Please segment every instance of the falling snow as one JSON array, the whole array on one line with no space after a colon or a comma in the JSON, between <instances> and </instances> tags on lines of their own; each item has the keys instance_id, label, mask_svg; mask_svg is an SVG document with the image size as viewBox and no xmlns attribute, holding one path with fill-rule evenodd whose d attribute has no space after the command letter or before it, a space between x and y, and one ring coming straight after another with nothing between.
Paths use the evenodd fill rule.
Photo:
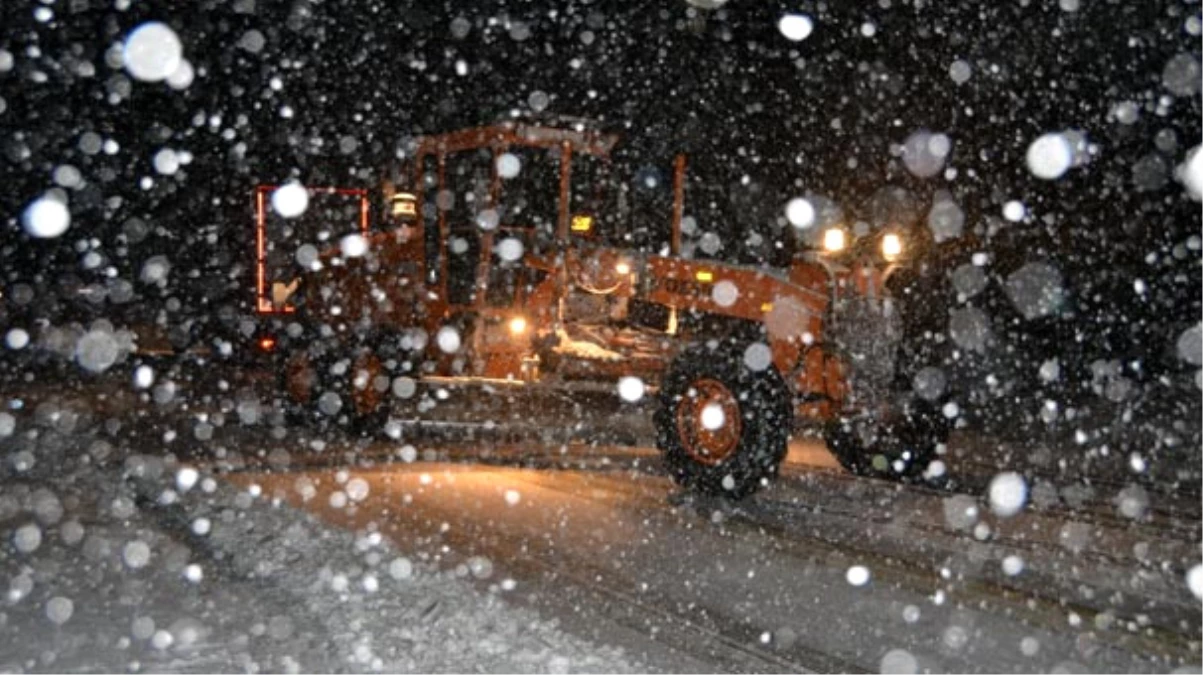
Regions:
<instances>
[{"instance_id":1,"label":"falling snow","mask_svg":"<svg viewBox=\"0 0 1203 675\"><path fill-rule=\"evenodd\" d=\"M520 260L524 253L524 247L520 239L514 238L506 238L499 242L497 246L497 254L500 259L509 262L516 262Z\"/></svg>"},{"instance_id":2,"label":"falling snow","mask_svg":"<svg viewBox=\"0 0 1203 675\"><path fill-rule=\"evenodd\" d=\"M709 403L703 407L700 417L703 428L710 431L714 431L723 427L727 420L723 407L715 403Z\"/></svg>"},{"instance_id":3,"label":"falling snow","mask_svg":"<svg viewBox=\"0 0 1203 675\"><path fill-rule=\"evenodd\" d=\"M1187 155L1186 160L1176 168L1176 177L1187 189L1192 198L1197 201L1203 200L1203 146L1195 146Z\"/></svg>"},{"instance_id":4,"label":"falling snow","mask_svg":"<svg viewBox=\"0 0 1203 675\"><path fill-rule=\"evenodd\" d=\"M112 333L106 330L98 329L84 334L79 340L75 349L75 357L79 364L86 370L99 373L108 370L117 360L120 354L120 346Z\"/></svg>"},{"instance_id":5,"label":"falling snow","mask_svg":"<svg viewBox=\"0 0 1203 675\"><path fill-rule=\"evenodd\" d=\"M617 386L618 394L623 400L634 404L643 398L645 391L645 384L641 378L633 376L625 376L619 379Z\"/></svg>"},{"instance_id":6,"label":"falling snow","mask_svg":"<svg viewBox=\"0 0 1203 675\"><path fill-rule=\"evenodd\" d=\"M713 287L711 292L711 296L716 305L720 307L730 307L734 305L739 297L739 289L734 282L723 280L716 283Z\"/></svg>"},{"instance_id":7,"label":"falling snow","mask_svg":"<svg viewBox=\"0 0 1203 675\"><path fill-rule=\"evenodd\" d=\"M943 170L952 148L952 141L947 135L940 133L934 133L927 131L920 131L914 133L906 139L901 151L903 161L908 171L919 178L929 178L937 175Z\"/></svg>"},{"instance_id":8,"label":"falling snow","mask_svg":"<svg viewBox=\"0 0 1203 675\"><path fill-rule=\"evenodd\" d=\"M1073 165L1073 150L1070 144L1063 135L1056 133L1050 133L1041 136L1031 143L1028 149L1026 157L1028 168L1034 176L1046 180L1055 180L1063 176L1068 169Z\"/></svg>"},{"instance_id":9,"label":"falling snow","mask_svg":"<svg viewBox=\"0 0 1203 675\"><path fill-rule=\"evenodd\" d=\"M1026 206L1021 202L1016 200L1011 200L1006 203L1003 208L1003 215L1009 222L1019 222L1023 220L1027 214Z\"/></svg>"},{"instance_id":10,"label":"falling snow","mask_svg":"<svg viewBox=\"0 0 1203 675\"><path fill-rule=\"evenodd\" d=\"M1028 488L1025 479L1019 474L1012 472L1007 472L996 475L989 483L988 494L991 510L997 515L1003 517L1013 516L1023 509L1028 497Z\"/></svg>"},{"instance_id":11,"label":"falling snow","mask_svg":"<svg viewBox=\"0 0 1203 675\"><path fill-rule=\"evenodd\" d=\"M450 326L445 326L439 330L436 336L436 342L440 350L446 353L451 354L458 352L461 346L461 340L459 332Z\"/></svg>"},{"instance_id":12,"label":"falling snow","mask_svg":"<svg viewBox=\"0 0 1203 675\"><path fill-rule=\"evenodd\" d=\"M769 346L760 342L755 342L747 346L744 352L743 359L744 365L753 371L759 372L767 370L772 365L772 352Z\"/></svg>"},{"instance_id":13,"label":"falling snow","mask_svg":"<svg viewBox=\"0 0 1203 675\"><path fill-rule=\"evenodd\" d=\"M74 605L71 599L60 596L56 596L47 601L45 608L46 617L53 623L60 626L68 622L74 614Z\"/></svg>"},{"instance_id":14,"label":"falling snow","mask_svg":"<svg viewBox=\"0 0 1203 675\"><path fill-rule=\"evenodd\" d=\"M8 348L15 350L19 350L24 348L29 344L30 338L28 332L19 328L12 328L5 335L5 343Z\"/></svg>"},{"instance_id":15,"label":"falling snow","mask_svg":"<svg viewBox=\"0 0 1203 675\"><path fill-rule=\"evenodd\" d=\"M811 202L804 198L794 198L788 203L786 209L786 214L787 218L792 225L800 229L806 229L811 227L815 224L816 218L816 212Z\"/></svg>"},{"instance_id":16,"label":"falling snow","mask_svg":"<svg viewBox=\"0 0 1203 675\"><path fill-rule=\"evenodd\" d=\"M504 153L498 156L497 163L497 171L499 176L505 179L512 179L517 177L521 171L521 160L516 155L509 153Z\"/></svg>"},{"instance_id":17,"label":"falling snow","mask_svg":"<svg viewBox=\"0 0 1203 675\"><path fill-rule=\"evenodd\" d=\"M271 204L274 211L284 218L296 218L305 212L309 204L309 195L304 186L296 182L289 182L273 192L271 198Z\"/></svg>"},{"instance_id":18,"label":"falling snow","mask_svg":"<svg viewBox=\"0 0 1203 675\"><path fill-rule=\"evenodd\" d=\"M35 200L27 207L22 215L22 223L26 231L32 236L39 238L53 238L58 237L65 233L71 222L71 217L66 204L58 198L48 195Z\"/></svg>"},{"instance_id":19,"label":"falling snow","mask_svg":"<svg viewBox=\"0 0 1203 675\"><path fill-rule=\"evenodd\" d=\"M972 74L972 70L970 65L967 61L958 59L949 66L949 76L956 84L960 85L968 82Z\"/></svg>"},{"instance_id":20,"label":"falling snow","mask_svg":"<svg viewBox=\"0 0 1203 675\"><path fill-rule=\"evenodd\" d=\"M798 42L804 40L811 35L814 29L814 24L809 16L802 14L786 14L779 19L778 24L778 28L783 36L789 41Z\"/></svg>"},{"instance_id":21,"label":"falling snow","mask_svg":"<svg viewBox=\"0 0 1203 675\"><path fill-rule=\"evenodd\" d=\"M174 31L164 23L154 21L141 24L126 37L122 58L125 69L136 79L147 82L158 82L167 79L181 66L183 50L180 39Z\"/></svg>"},{"instance_id":22,"label":"falling snow","mask_svg":"<svg viewBox=\"0 0 1203 675\"><path fill-rule=\"evenodd\" d=\"M5 525L1 669L83 671L629 672L763 669L901 672L1198 672L1200 412L1203 372L1198 206L1203 197L1198 4L1142 13L1120 3L901 3L764 5L713 0L675 0L643 8L609 3L492 3L382 9L244 0L169 8L116 0L106 13L51 0L5 4L0 81L10 236L0 250L0 523ZM678 638L702 625L723 654Z\"/></svg>"},{"instance_id":23,"label":"falling snow","mask_svg":"<svg viewBox=\"0 0 1203 675\"><path fill-rule=\"evenodd\" d=\"M357 234L351 234L343 237L339 243L341 252L345 257L352 258L356 258L364 256L368 250L368 241L364 236Z\"/></svg>"},{"instance_id":24,"label":"falling snow","mask_svg":"<svg viewBox=\"0 0 1203 675\"><path fill-rule=\"evenodd\" d=\"M871 576L868 567L857 565L848 568L846 572L846 577L847 583L853 586L863 586L869 582Z\"/></svg>"}]
</instances>

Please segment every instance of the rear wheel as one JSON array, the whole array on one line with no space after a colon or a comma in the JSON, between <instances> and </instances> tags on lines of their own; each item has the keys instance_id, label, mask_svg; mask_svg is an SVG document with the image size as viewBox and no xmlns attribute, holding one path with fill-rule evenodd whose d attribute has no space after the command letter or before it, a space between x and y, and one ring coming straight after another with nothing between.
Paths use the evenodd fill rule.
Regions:
<instances>
[{"instance_id":1,"label":"rear wheel","mask_svg":"<svg viewBox=\"0 0 1203 675\"><path fill-rule=\"evenodd\" d=\"M664 378L655 415L658 444L665 462L675 481L685 487L704 493L739 498L754 492L775 475L787 449L792 413L788 388L774 368L755 371L745 365L743 355L746 345L743 341L724 339L716 345L702 345L691 347L677 357Z\"/></svg>"}]
</instances>

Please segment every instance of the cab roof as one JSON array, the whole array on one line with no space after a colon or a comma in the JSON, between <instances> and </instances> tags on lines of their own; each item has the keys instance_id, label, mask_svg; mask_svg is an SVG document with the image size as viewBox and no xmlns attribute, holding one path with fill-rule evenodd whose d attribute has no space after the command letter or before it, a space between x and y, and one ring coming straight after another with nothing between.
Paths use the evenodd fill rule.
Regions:
<instances>
[{"instance_id":1,"label":"cab roof","mask_svg":"<svg viewBox=\"0 0 1203 675\"><path fill-rule=\"evenodd\" d=\"M532 147L541 148L559 147L565 143L570 144L574 152L607 157L620 138L617 134L600 131L584 121L549 123L508 120L491 125L469 128L443 134L423 136L417 139L416 155L449 153L480 148Z\"/></svg>"}]
</instances>

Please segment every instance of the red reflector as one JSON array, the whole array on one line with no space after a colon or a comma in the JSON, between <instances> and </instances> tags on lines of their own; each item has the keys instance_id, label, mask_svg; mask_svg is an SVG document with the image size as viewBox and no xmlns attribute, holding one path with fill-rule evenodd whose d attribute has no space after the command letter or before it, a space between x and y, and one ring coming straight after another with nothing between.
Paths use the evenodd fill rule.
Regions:
<instances>
[{"instance_id":1,"label":"red reflector","mask_svg":"<svg viewBox=\"0 0 1203 675\"><path fill-rule=\"evenodd\" d=\"M271 337L265 337L258 340L258 345L262 351L269 352L273 350L276 344L276 340Z\"/></svg>"}]
</instances>

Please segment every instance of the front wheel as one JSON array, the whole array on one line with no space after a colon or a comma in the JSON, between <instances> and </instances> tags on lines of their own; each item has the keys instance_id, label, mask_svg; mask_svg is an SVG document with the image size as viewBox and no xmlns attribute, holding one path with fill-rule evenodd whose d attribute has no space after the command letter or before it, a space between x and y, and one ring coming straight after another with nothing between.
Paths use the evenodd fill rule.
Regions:
<instances>
[{"instance_id":1,"label":"front wheel","mask_svg":"<svg viewBox=\"0 0 1203 675\"><path fill-rule=\"evenodd\" d=\"M654 417L658 446L673 478L679 485L707 494L741 498L756 491L775 476L787 450L792 418L792 408L788 387L772 365L762 370L754 370L746 365L744 358L745 342L725 338L717 343L693 346L677 356L665 377L659 395L659 405Z\"/></svg>"},{"instance_id":2,"label":"front wheel","mask_svg":"<svg viewBox=\"0 0 1203 675\"><path fill-rule=\"evenodd\" d=\"M946 441L952 427L937 405L907 395L887 409L841 417L828 423L824 430L824 438L830 451L844 467L854 474L901 480L915 479L923 475L937 455L937 447Z\"/></svg>"}]
</instances>

